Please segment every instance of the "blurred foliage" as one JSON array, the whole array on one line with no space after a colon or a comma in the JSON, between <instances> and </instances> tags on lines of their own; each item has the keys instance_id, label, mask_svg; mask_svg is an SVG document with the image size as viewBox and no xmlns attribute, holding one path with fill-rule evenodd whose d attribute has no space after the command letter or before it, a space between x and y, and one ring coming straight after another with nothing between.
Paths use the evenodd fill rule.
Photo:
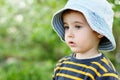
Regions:
<instances>
[{"instance_id":1,"label":"blurred foliage","mask_svg":"<svg viewBox=\"0 0 120 80\"><path fill-rule=\"evenodd\" d=\"M13 0L15 1L9 0L0 0L0 50L0 80L50 80L53 70L55 64L57 60L71 52L64 42L62 42L53 30L51 26L51 19L54 12L64 6L64 5L67 0ZM115 10L115 14L114 29L113 27L115 37L117 42L117 49L109 54L107 54L110 59L111 59L117 70L118 71L120 72L120 22L120 1L118 0L109 0L113 6L114 12Z\"/></svg>"}]
</instances>

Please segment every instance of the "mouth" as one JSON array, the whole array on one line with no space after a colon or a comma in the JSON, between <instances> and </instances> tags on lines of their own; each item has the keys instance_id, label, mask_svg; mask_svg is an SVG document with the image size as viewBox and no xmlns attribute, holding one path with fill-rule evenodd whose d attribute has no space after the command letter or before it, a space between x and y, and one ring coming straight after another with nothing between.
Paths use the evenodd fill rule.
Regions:
<instances>
[{"instance_id":1,"label":"mouth","mask_svg":"<svg viewBox=\"0 0 120 80\"><path fill-rule=\"evenodd\" d=\"M76 44L72 41L69 41L68 44L69 46L74 47L75 45Z\"/></svg>"}]
</instances>

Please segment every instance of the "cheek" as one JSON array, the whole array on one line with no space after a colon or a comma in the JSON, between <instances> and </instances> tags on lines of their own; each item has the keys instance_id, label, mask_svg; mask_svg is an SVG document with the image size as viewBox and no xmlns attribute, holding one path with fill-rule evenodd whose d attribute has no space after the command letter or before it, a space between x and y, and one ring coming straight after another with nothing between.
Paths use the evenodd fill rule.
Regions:
<instances>
[{"instance_id":1,"label":"cheek","mask_svg":"<svg viewBox=\"0 0 120 80\"><path fill-rule=\"evenodd\" d=\"M80 31L82 32L78 32L76 35L76 38L79 38L81 40L85 40L90 38L89 34L90 35L91 34L84 32L86 31Z\"/></svg>"},{"instance_id":2,"label":"cheek","mask_svg":"<svg viewBox=\"0 0 120 80\"><path fill-rule=\"evenodd\" d=\"M69 38L68 35L69 37L69 33L67 31L64 35L64 38L66 42Z\"/></svg>"},{"instance_id":3,"label":"cheek","mask_svg":"<svg viewBox=\"0 0 120 80\"><path fill-rule=\"evenodd\" d=\"M89 43L93 42L93 36L92 38L93 35L91 33L83 32L82 33L76 34L76 38L78 43L79 44L83 46L85 44L91 44Z\"/></svg>"},{"instance_id":4,"label":"cheek","mask_svg":"<svg viewBox=\"0 0 120 80\"><path fill-rule=\"evenodd\" d=\"M66 43L67 38L65 33L64 38Z\"/></svg>"}]
</instances>

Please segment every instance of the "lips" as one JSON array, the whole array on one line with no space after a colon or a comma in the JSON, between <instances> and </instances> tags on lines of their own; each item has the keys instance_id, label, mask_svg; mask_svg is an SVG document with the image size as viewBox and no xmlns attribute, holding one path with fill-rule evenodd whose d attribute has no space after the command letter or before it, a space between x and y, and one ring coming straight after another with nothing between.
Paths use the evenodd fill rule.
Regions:
<instances>
[{"instance_id":1,"label":"lips","mask_svg":"<svg viewBox=\"0 0 120 80\"><path fill-rule=\"evenodd\" d=\"M68 44L69 46L74 47L75 45L76 44L72 41L69 41Z\"/></svg>"}]
</instances>

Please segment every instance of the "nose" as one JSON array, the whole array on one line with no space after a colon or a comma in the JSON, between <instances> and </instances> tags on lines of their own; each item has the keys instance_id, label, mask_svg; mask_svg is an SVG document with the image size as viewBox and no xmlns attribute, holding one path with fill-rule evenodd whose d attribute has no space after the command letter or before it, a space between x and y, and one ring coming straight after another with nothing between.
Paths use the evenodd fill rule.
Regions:
<instances>
[{"instance_id":1,"label":"nose","mask_svg":"<svg viewBox=\"0 0 120 80\"><path fill-rule=\"evenodd\" d=\"M73 38L74 37L74 33L73 29L69 29L67 33L67 37Z\"/></svg>"}]
</instances>

